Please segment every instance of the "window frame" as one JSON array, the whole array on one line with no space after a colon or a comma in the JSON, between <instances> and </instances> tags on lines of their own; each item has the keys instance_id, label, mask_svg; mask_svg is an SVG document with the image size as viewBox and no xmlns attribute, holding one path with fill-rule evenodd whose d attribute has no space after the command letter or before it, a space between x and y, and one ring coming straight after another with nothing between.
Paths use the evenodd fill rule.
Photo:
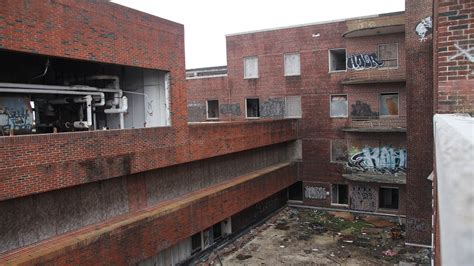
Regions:
<instances>
[{"instance_id":1,"label":"window frame","mask_svg":"<svg viewBox=\"0 0 474 266\"><path fill-rule=\"evenodd\" d=\"M348 148L348 140L346 139L331 139L330 142L330 163L334 163L339 164L347 163L347 161L333 161L333 151L332 146L333 148L333 142L337 140L341 140L345 141L346 147L346 151Z\"/></svg>"},{"instance_id":2,"label":"window frame","mask_svg":"<svg viewBox=\"0 0 474 266\"><path fill-rule=\"evenodd\" d=\"M246 119L259 119L261 118L260 109L260 98L256 97L248 97L250 98L245 98L245 113ZM248 100L258 100L258 116L256 117L249 117L248 114L248 110L247 106Z\"/></svg>"},{"instance_id":3,"label":"window frame","mask_svg":"<svg viewBox=\"0 0 474 266\"><path fill-rule=\"evenodd\" d=\"M300 52L294 52L290 53L284 53L283 61L283 65L284 75L286 77L290 77L301 76L301 56ZM298 55L298 73L296 74L289 74L287 73L286 60L287 56L291 56L294 55Z\"/></svg>"},{"instance_id":4,"label":"window frame","mask_svg":"<svg viewBox=\"0 0 474 266\"><path fill-rule=\"evenodd\" d=\"M388 60L396 60L397 65L388 67L388 66L383 66L378 68L379 70L390 69L398 69L400 65L399 56L399 43L397 42L393 43L382 43L377 45L377 55L378 59L385 62L385 60L380 57L380 46L383 45L390 45L395 44L396 46L397 53L396 59L385 59ZM385 65L385 63L383 64Z\"/></svg>"},{"instance_id":5,"label":"window frame","mask_svg":"<svg viewBox=\"0 0 474 266\"><path fill-rule=\"evenodd\" d=\"M349 184L343 184L337 183L335 184L331 184L331 204L329 205L333 206L348 207L349 207L350 200L349 193L350 189L349 188ZM333 201L333 186L336 186L337 188L337 199L339 202L339 186L342 185L347 186L347 204L335 203Z\"/></svg>"},{"instance_id":6,"label":"window frame","mask_svg":"<svg viewBox=\"0 0 474 266\"><path fill-rule=\"evenodd\" d=\"M206 102L206 120L218 120L220 119L219 115L220 117L219 108L219 100L217 99L207 99ZM209 117L209 101L217 101L217 117Z\"/></svg>"},{"instance_id":7,"label":"window frame","mask_svg":"<svg viewBox=\"0 0 474 266\"><path fill-rule=\"evenodd\" d=\"M259 63L258 56L245 56L247 57L243 57L243 78L248 80L249 79L258 79L259 77ZM255 59L256 61L256 76L246 76L247 73L246 68L247 67L246 60L248 60L249 59Z\"/></svg>"},{"instance_id":8,"label":"window frame","mask_svg":"<svg viewBox=\"0 0 474 266\"><path fill-rule=\"evenodd\" d=\"M334 73L347 72L347 49L345 48L329 48L328 51L328 73ZM345 69L343 70L332 70L331 68L332 64L331 59L331 51L335 51L336 50L344 50L345 52Z\"/></svg>"},{"instance_id":9,"label":"window frame","mask_svg":"<svg viewBox=\"0 0 474 266\"><path fill-rule=\"evenodd\" d=\"M338 119L339 118L343 118L341 119L348 118L349 116L349 99L348 94L330 94L329 99L329 106L330 108L329 112L330 118ZM344 96L346 97L347 105L346 115L344 116L333 116L332 111L331 105L333 96Z\"/></svg>"},{"instance_id":10,"label":"window frame","mask_svg":"<svg viewBox=\"0 0 474 266\"><path fill-rule=\"evenodd\" d=\"M399 187L391 186L380 186L378 189L378 204L377 206L379 210L388 211L399 211L400 209L400 189ZM380 199L381 189L396 189L398 192L398 201L397 206L399 206L395 209L396 208L385 208L380 206Z\"/></svg>"},{"instance_id":11,"label":"window frame","mask_svg":"<svg viewBox=\"0 0 474 266\"><path fill-rule=\"evenodd\" d=\"M298 95L288 95L290 96L285 96L285 111L284 118L302 118L302 97ZM288 115L288 98L299 98L299 103L300 103L299 107L299 111L300 115L298 116L292 116Z\"/></svg>"},{"instance_id":12,"label":"window frame","mask_svg":"<svg viewBox=\"0 0 474 266\"><path fill-rule=\"evenodd\" d=\"M381 92L380 94L379 92L378 100L379 104L378 108L379 118L395 118L400 116L400 93L398 92ZM387 95L389 94L397 94L398 96L397 107L397 111L398 111L397 115L382 115L381 112L381 106L382 102L381 99L382 95Z\"/></svg>"}]
</instances>

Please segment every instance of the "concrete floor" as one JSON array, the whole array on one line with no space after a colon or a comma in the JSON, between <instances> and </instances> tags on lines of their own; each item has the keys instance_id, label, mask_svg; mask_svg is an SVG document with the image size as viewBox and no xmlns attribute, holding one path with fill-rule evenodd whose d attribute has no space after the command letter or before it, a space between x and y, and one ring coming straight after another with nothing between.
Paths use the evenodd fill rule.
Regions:
<instances>
[{"instance_id":1,"label":"concrete floor","mask_svg":"<svg viewBox=\"0 0 474 266\"><path fill-rule=\"evenodd\" d=\"M307 209L299 209L286 207L260 227L255 228L221 250L212 254L204 264L241 265L271 265L294 264L314 264L367 265L394 264L404 265L425 264L429 265L430 261L431 251L423 248L408 247L404 245L404 238L403 226L397 225L394 221L372 216L353 215L346 212L326 212ZM220 262L217 257L219 253Z\"/></svg>"}]
</instances>

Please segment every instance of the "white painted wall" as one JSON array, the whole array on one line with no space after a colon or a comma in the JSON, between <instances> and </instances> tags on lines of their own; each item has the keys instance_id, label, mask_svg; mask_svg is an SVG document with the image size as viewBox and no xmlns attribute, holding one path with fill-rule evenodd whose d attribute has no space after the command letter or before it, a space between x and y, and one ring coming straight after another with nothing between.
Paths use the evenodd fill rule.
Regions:
<instances>
[{"instance_id":1,"label":"white painted wall","mask_svg":"<svg viewBox=\"0 0 474 266\"><path fill-rule=\"evenodd\" d=\"M435 153L436 171L438 198L438 210L440 230L441 254L441 265L472 265L474 254L474 141L474 118L455 115L435 115L434 120L434 131Z\"/></svg>"}]
</instances>

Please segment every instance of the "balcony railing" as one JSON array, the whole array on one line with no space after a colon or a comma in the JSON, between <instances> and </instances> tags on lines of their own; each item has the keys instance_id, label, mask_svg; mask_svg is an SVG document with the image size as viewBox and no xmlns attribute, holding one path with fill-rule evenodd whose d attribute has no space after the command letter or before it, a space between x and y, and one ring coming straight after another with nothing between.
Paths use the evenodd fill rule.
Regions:
<instances>
[{"instance_id":1,"label":"balcony railing","mask_svg":"<svg viewBox=\"0 0 474 266\"><path fill-rule=\"evenodd\" d=\"M344 131L353 132L406 132L406 116L384 116L375 115L371 116L351 116L349 122L349 126L343 129Z\"/></svg>"}]
</instances>

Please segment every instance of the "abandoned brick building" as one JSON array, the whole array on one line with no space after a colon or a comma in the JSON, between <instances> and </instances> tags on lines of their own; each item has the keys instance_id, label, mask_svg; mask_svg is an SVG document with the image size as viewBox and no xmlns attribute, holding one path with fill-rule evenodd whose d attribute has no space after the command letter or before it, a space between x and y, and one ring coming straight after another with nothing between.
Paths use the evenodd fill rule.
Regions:
<instances>
[{"instance_id":1,"label":"abandoned brick building","mask_svg":"<svg viewBox=\"0 0 474 266\"><path fill-rule=\"evenodd\" d=\"M473 37L472 1L406 0L406 12L227 35L227 66L185 70L183 25L105 1L27 1L7 0L0 3L0 57L2 62L0 74L0 232L0 264L93 264L99 260L106 264L175 264L186 260L264 218L286 204L376 213L401 217L407 226L407 244L432 245L432 183L428 179L433 170L433 131L432 118L434 113L473 112L472 57L468 56Z\"/></svg>"}]
</instances>

